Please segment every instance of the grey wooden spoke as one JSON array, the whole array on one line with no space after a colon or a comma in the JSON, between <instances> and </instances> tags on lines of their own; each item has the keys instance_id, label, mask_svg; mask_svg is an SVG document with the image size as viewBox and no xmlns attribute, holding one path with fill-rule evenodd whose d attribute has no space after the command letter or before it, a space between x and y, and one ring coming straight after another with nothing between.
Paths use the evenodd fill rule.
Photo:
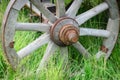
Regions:
<instances>
[{"instance_id":1,"label":"grey wooden spoke","mask_svg":"<svg viewBox=\"0 0 120 80\"><path fill-rule=\"evenodd\" d=\"M111 34L111 32L107 30L96 29L86 28L80 28L80 36L92 36L103 37L108 38Z\"/></svg>"},{"instance_id":2,"label":"grey wooden spoke","mask_svg":"<svg viewBox=\"0 0 120 80\"><path fill-rule=\"evenodd\" d=\"M64 62L62 63L66 63L64 64L68 63L68 48L66 47L60 47L60 54L61 58Z\"/></svg>"},{"instance_id":3,"label":"grey wooden spoke","mask_svg":"<svg viewBox=\"0 0 120 80\"><path fill-rule=\"evenodd\" d=\"M56 13L57 17L61 17L65 16L65 5L64 0L56 0Z\"/></svg>"},{"instance_id":4,"label":"grey wooden spoke","mask_svg":"<svg viewBox=\"0 0 120 80\"><path fill-rule=\"evenodd\" d=\"M29 2L29 0L15 0L17 1L13 0L11 0L16 2L14 3L13 8L17 10L21 10L21 7L22 9L25 5L25 4Z\"/></svg>"},{"instance_id":5,"label":"grey wooden spoke","mask_svg":"<svg viewBox=\"0 0 120 80\"><path fill-rule=\"evenodd\" d=\"M39 9L37 9L33 4L32 7L32 11L39 16L41 16L40 13L41 13ZM50 6L48 7L54 6L54 4L50 4L50 2L46 2L46 0L43 4L45 5L43 6ZM29 2L24 5L29 8L30 8L30 2ZM48 19L43 15L42 13L42 17L45 19Z\"/></svg>"},{"instance_id":6,"label":"grey wooden spoke","mask_svg":"<svg viewBox=\"0 0 120 80\"><path fill-rule=\"evenodd\" d=\"M45 1L45 0L41 2L47 7L54 7L56 5L54 4L49 0Z\"/></svg>"},{"instance_id":7,"label":"grey wooden spoke","mask_svg":"<svg viewBox=\"0 0 120 80\"><path fill-rule=\"evenodd\" d=\"M41 13L44 13L42 14L52 22L54 23L55 22L57 18L55 17L53 13L52 13L47 9L46 9L42 3L41 4L40 0L31 0L31 1L36 7L37 8L39 9Z\"/></svg>"},{"instance_id":8,"label":"grey wooden spoke","mask_svg":"<svg viewBox=\"0 0 120 80\"><path fill-rule=\"evenodd\" d=\"M46 33L42 35L34 41L19 51L18 54L19 57L22 58L28 55L39 48L40 47L45 44L49 42L50 38L49 40L49 34Z\"/></svg>"},{"instance_id":9,"label":"grey wooden spoke","mask_svg":"<svg viewBox=\"0 0 120 80\"><path fill-rule=\"evenodd\" d=\"M78 42L74 44L73 45L81 54L87 58L90 56L90 53L84 48L80 42Z\"/></svg>"},{"instance_id":10,"label":"grey wooden spoke","mask_svg":"<svg viewBox=\"0 0 120 80\"><path fill-rule=\"evenodd\" d=\"M44 54L42 59L41 60L38 68L36 73L38 73L36 74L40 73L40 70L44 68L42 67L46 67L44 66L48 63L47 62L50 58L55 52L58 48L58 46L51 41L49 41L45 54Z\"/></svg>"},{"instance_id":11,"label":"grey wooden spoke","mask_svg":"<svg viewBox=\"0 0 120 80\"><path fill-rule=\"evenodd\" d=\"M48 32L50 28L50 25L42 23L17 23L15 29L18 31L37 31Z\"/></svg>"},{"instance_id":12,"label":"grey wooden spoke","mask_svg":"<svg viewBox=\"0 0 120 80\"><path fill-rule=\"evenodd\" d=\"M41 13L39 9L37 9L33 4L32 6L32 11L36 13L36 14L40 16L40 12ZM30 2L28 2L24 5L29 8L30 8Z\"/></svg>"},{"instance_id":13,"label":"grey wooden spoke","mask_svg":"<svg viewBox=\"0 0 120 80\"><path fill-rule=\"evenodd\" d=\"M76 20L79 24L80 25L84 23L93 17L106 10L109 8L108 4L105 2L102 3L95 7L81 14L76 17Z\"/></svg>"},{"instance_id":14,"label":"grey wooden spoke","mask_svg":"<svg viewBox=\"0 0 120 80\"><path fill-rule=\"evenodd\" d=\"M76 15L78 11L83 0L74 0L74 1L67 11L66 14L68 17L75 18Z\"/></svg>"}]
</instances>

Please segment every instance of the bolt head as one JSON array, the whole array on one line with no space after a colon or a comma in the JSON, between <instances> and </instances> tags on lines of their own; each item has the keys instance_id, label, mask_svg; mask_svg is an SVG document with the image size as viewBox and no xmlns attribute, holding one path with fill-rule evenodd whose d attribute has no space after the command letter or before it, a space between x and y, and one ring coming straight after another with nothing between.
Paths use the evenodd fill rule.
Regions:
<instances>
[{"instance_id":1,"label":"bolt head","mask_svg":"<svg viewBox=\"0 0 120 80\"><path fill-rule=\"evenodd\" d=\"M69 42L74 43L78 41L78 34L74 31L75 32L71 32L68 36Z\"/></svg>"},{"instance_id":2,"label":"bolt head","mask_svg":"<svg viewBox=\"0 0 120 80\"><path fill-rule=\"evenodd\" d=\"M59 37L62 42L66 45L70 45L77 42L79 38L79 32L77 28L72 25L66 25L64 26L63 26L60 32L60 37Z\"/></svg>"}]
</instances>

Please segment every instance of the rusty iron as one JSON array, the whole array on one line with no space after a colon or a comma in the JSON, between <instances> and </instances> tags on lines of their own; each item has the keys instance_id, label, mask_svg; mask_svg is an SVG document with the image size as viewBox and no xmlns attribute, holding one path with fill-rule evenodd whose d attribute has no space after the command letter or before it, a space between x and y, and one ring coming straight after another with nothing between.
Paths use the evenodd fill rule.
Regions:
<instances>
[{"instance_id":1,"label":"rusty iron","mask_svg":"<svg viewBox=\"0 0 120 80\"><path fill-rule=\"evenodd\" d=\"M79 37L79 32L76 27L75 27L72 25L68 24L68 25L63 26L59 32L59 37L62 42L67 45L69 45L78 41Z\"/></svg>"},{"instance_id":2,"label":"rusty iron","mask_svg":"<svg viewBox=\"0 0 120 80\"><path fill-rule=\"evenodd\" d=\"M50 30L50 34L51 38L57 45L62 46L67 46L72 44L78 41L79 37L79 30L78 26L75 25L79 25L78 24L74 19L66 17L64 17L59 19L58 19L53 25ZM71 21L72 23L73 21L75 22L71 24L71 23L67 22L65 22L64 26L62 23L63 21L63 24L66 19L67 21L67 19Z\"/></svg>"},{"instance_id":3,"label":"rusty iron","mask_svg":"<svg viewBox=\"0 0 120 80\"><path fill-rule=\"evenodd\" d=\"M14 42L10 42L9 46L10 48L14 48L14 43L16 42L12 41Z\"/></svg>"},{"instance_id":4,"label":"rusty iron","mask_svg":"<svg viewBox=\"0 0 120 80\"><path fill-rule=\"evenodd\" d=\"M102 46L101 46L100 50L103 52L107 53L108 51L108 47L107 49L104 45Z\"/></svg>"}]
</instances>

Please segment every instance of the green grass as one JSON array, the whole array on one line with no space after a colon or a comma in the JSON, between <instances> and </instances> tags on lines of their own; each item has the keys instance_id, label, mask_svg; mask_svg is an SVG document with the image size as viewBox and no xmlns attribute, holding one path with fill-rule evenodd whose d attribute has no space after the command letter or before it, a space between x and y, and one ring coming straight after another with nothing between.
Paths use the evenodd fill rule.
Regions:
<instances>
[{"instance_id":1,"label":"green grass","mask_svg":"<svg viewBox=\"0 0 120 80\"><path fill-rule=\"evenodd\" d=\"M43 69L39 75L37 75L36 76L35 71L43 55L47 45L45 45L39 49L34 52L23 60L22 61L20 65L21 66L22 64L22 68L18 68L18 70L14 71L11 68L7 62L4 56L0 44L0 80L120 80L120 37L119 35L118 40L112 54L110 58L107 62L103 59L101 58L100 60L96 60L94 56L100 47L100 46L102 43L102 38L92 37L87 37L89 36L85 37L81 37L80 40L80 41L92 55L93 56L89 59L86 59L82 57L76 49L71 46L69 48L69 62L63 66L62 65L63 63L61 59L60 60L59 50L55 52L56 54L50 60L47 67ZM21 32L16 32L15 38L15 48L17 51L28 44L36 39L42 33L36 32L29 32L23 31L25 32L19 31ZM94 28L104 28L106 24L108 15L107 17L104 13L93 18L83 25L81 26L86 27L93 27L94 25ZM86 2L89 0L85 0L85 1L81 7L81 8L79 11L79 13L81 13L94 6L98 4L99 2L99 0L91 0L90 2ZM22 10L19 15L18 21L23 22L29 22L29 10L27 9L22 9ZM2 21L4 12L8 3L8 0L2 0L2 4L0 4L0 26ZM67 4L69 0L66 0L66 4ZM85 5L89 5L87 6L83 6ZM38 21L38 18L34 18L37 19Z\"/></svg>"}]
</instances>

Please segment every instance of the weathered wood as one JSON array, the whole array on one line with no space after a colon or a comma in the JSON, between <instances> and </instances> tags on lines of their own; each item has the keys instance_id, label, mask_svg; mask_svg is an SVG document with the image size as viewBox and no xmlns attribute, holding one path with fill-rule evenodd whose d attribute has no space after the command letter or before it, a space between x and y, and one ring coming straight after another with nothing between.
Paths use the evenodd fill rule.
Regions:
<instances>
[{"instance_id":1,"label":"weathered wood","mask_svg":"<svg viewBox=\"0 0 120 80\"><path fill-rule=\"evenodd\" d=\"M56 0L56 13L57 17L60 17L58 18L65 16L65 5L64 0Z\"/></svg>"},{"instance_id":2,"label":"weathered wood","mask_svg":"<svg viewBox=\"0 0 120 80\"><path fill-rule=\"evenodd\" d=\"M120 14L120 0L117 0L117 1L119 12Z\"/></svg>"},{"instance_id":3,"label":"weathered wood","mask_svg":"<svg viewBox=\"0 0 120 80\"><path fill-rule=\"evenodd\" d=\"M87 28L80 28L80 36L87 36L85 35L90 36L103 37L108 38L110 36L111 32L106 30L95 29Z\"/></svg>"},{"instance_id":4,"label":"weathered wood","mask_svg":"<svg viewBox=\"0 0 120 80\"><path fill-rule=\"evenodd\" d=\"M7 55L6 53L7 59L8 61L14 70L16 70L18 67L20 63L20 59L18 55L16 54L16 50L14 48L10 48L9 45L7 48L6 46L6 51Z\"/></svg>"},{"instance_id":5,"label":"weathered wood","mask_svg":"<svg viewBox=\"0 0 120 80\"><path fill-rule=\"evenodd\" d=\"M56 5L50 2L52 1L44 1L42 2L45 7L47 8L48 7L52 7Z\"/></svg>"},{"instance_id":6,"label":"weathered wood","mask_svg":"<svg viewBox=\"0 0 120 80\"><path fill-rule=\"evenodd\" d=\"M40 12L41 13L39 9L37 9L32 3L32 11L34 12L39 16L40 16ZM28 2L24 5L29 8L30 8L30 2Z\"/></svg>"},{"instance_id":7,"label":"weathered wood","mask_svg":"<svg viewBox=\"0 0 120 80\"><path fill-rule=\"evenodd\" d=\"M17 17L19 13L19 11L27 2L28 4L28 0L11 0L6 12L3 22L3 27L2 38L4 51L7 58L7 59L14 69L16 69L19 63L20 59L21 59L40 47L45 44L48 43L48 46L46 50L45 54L42 59L38 69L37 70L38 73L45 65L54 52L58 47L58 46L51 41L50 38L49 34L47 33L44 34L34 41L26 46L26 47L22 49L18 52L18 56L14 48L14 38L15 30L26 30L45 31L49 30L49 26L45 24L42 24L38 25L38 23L17 23ZM111 16L110 18L107 26L107 30L91 29L85 28L81 28L80 34L81 36L86 35L94 36L105 37L103 44L108 50L108 51L105 55L105 53L101 53L104 51L99 51L97 55L98 55L97 57L103 56L101 55L103 54L105 57L105 59L108 59L113 49L116 42L119 30L119 20L118 9L116 5L116 0L106 0L106 2L102 3L99 5L82 14L77 16L76 19L80 25L82 24L91 18L104 11L108 9L109 7ZM51 24L55 22L57 18L45 7L44 3L41 3L40 0L31 0L32 2L35 6L38 11L35 11L39 13L40 11L52 22ZM78 0L75 0L71 6L66 13L70 13L73 18L77 12L77 10L80 8L76 6L80 6L81 2L77 3ZM83 47L81 43L78 42L72 45L81 53L85 56L88 57L90 56L89 52ZM68 52L67 47L60 48L61 52L60 52L67 60L68 54L67 56ZM61 24L55 31L59 31L58 29L63 25L69 24L73 24L76 22L67 20L63 22L61 23L62 22L58 23ZM63 14L60 10L65 6L60 6L63 5L63 0L61 5L61 3L58 3L59 12L59 16L62 16ZM75 26L78 26L76 23ZM58 1L62 2L60 0ZM75 9L72 8L75 7ZM76 1L76 5L75 2L75 1ZM74 7L73 5L74 3ZM49 21L48 23L50 23ZM58 37L57 35L56 37ZM66 54L64 54L65 52ZM72 13L73 12L75 13Z\"/></svg>"},{"instance_id":8,"label":"weathered wood","mask_svg":"<svg viewBox=\"0 0 120 80\"><path fill-rule=\"evenodd\" d=\"M44 68L50 58L55 52L58 48L58 46L51 41L48 43L48 45L46 51L43 57L40 62L39 66L36 73L38 73L36 74L40 73L40 70Z\"/></svg>"},{"instance_id":9,"label":"weathered wood","mask_svg":"<svg viewBox=\"0 0 120 80\"><path fill-rule=\"evenodd\" d=\"M31 53L36 50L43 45L49 42L50 38L49 40L49 34L46 33L42 35L34 41L22 49L18 52L18 56L21 58L23 58Z\"/></svg>"},{"instance_id":10,"label":"weathered wood","mask_svg":"<svg viewBox=\"0 0 120 80\"><path fill-rule=\"evenodd\" d=\"M16 28L17 31L37 31L48 32L50 28L50 25L41 23L17 23L15 28Z\"/></svg>"},{"instance_id":11,"label":"weathered wood","mask_svg":"<svg viewBox=\"0 0 120 80\"><path fill-rule=\"evenodd\" d=\"M81 14L76 17L76 21L80 24L78 25L81 25L93 17L104 11L108 9L109 7L107 3L104 2L95 7Z\"/></svg>"},{"instance_id":12,"label":"weathered wood","mask_svg":"<svg viewBox=\"0 0 120 80\"><path fill-rule=\"evenodd\" d=\"M90 53L84 48L80 42L78 42L72 45L83 55L83 56L87 58L90 57Z\"/></svg>"},{"instance_id":13,"label":"weathered wood","mask_svg":"<svg viewBox=\"0 0 120 80\"><path fill-rule=\"evenodd\" d=\"M49 0L47 1L43 0L45 1L42 2L46 9L49 7L54 7L56 5L51 3L50 2ZM39 16L41 16L40 13L41 13L39 9L37 9L32 3L32 11L34 12ZM28 2L28 4L27 2L25 6L29 8L30 8L30 2ZM43 14L42 16L45 20L46 18Z\"/></svg>"},{"instance_id":14,"label":"weathered wood","mask_svg":"<svg viewBox=\"0 0 120 80\"><path fill-rule=\"evenodd\" d=\"M46 0L42 1L42 2L46 9L48 9L50 11L55 14L56 8L55 4L51 3L51 1L49 0L44 1Z\"/></svg>"},{"instance_id":15,"label":"weathered wood","mask_svg":"<svg viewBox=\"0 0 120 80\"><path fill-rule=\"evenodd\" d=\"M110 15L111 19L116 19L117 18L118 20L119 16L119 13L117 4L116 0L105 0L109 6ZM115 16L115 14L116 14L116 15Z\"/></svg>"},{"instance_id":16,"label":"weathered wood","mask_svg":"<svg viewBox=\"0 0 120 80\"><path fill-rule=\"evenodd\" d=\"M54 23L55 22L57 18L55 17L53 13L52 13L47 9L46 9L40 1L41 0L31 0L31 1L36 7L37 8L41 11L40 12L52 22Z\"/></svg>"},{"instance_id":17,"label":"weathered wood","mask_svg":"<svg viewBox=\"0 0 120 80\"><path fill-rule=\"evenodd\" d=\"M117 19L115 20L109 19L107 27L107 30L111 32L113 34L111 34L109 38L108 36L108 38L104 40L103 44L107 49L108 47L108 51L105 56L105 59L108 59L110 55L111 54L116 42L118 36L119 30L119 20Z\"/></svg>"},{"instance_id":18,"label":"weathered wood","mask_svg":"<svg viewBox=\"0 0 120 80\"><path fill-rule=\"evenodd\" d=\"M9 6L6 11L3 22L3 24L2 28L3 26L2 31L2 42L5 55L8 61L14 70L16 69L19 63L19 58L15 51L14 46L15 45L10 43L12 43L14 39L15 29L15 24L17 19L18 13L18 11L14 9L12 9L8 8L12 5L11 4L10 2ZM7 11L11 10L10 11L10 12Z\"/></svg>"},{"instance_id":19,"label":"weathered wood","mask_svg":"<svg viewBox=\"0 0 120 80\"><path fill-rule=\"evenodd\" d=\"M68 48L66 47L60 47L60 56L63 62L63 68L64 66L65 65L68 63Z\"/></svg>"},{"instance_id":20,"label":"weathered wood","mask_svg":"<svg viewBox=\"0 0 120 80\"><path fill-rule=\"evenodd\" d=\"M74 0L73 2L67 11L66 14L68 17L75 18L76 15L78 11L83 0Z\"/></svg>"},{"instance_id":21,"label":"weathered wood","mask_svg":"<svg viewBox=\"0 0 120 80\"><path fill-rule=\"evenodd\" d=\"M13 6L14 9L19 10L24 7L27 2L28 4L28 0L16 0Z\"/></svg>"}]
</instances>

